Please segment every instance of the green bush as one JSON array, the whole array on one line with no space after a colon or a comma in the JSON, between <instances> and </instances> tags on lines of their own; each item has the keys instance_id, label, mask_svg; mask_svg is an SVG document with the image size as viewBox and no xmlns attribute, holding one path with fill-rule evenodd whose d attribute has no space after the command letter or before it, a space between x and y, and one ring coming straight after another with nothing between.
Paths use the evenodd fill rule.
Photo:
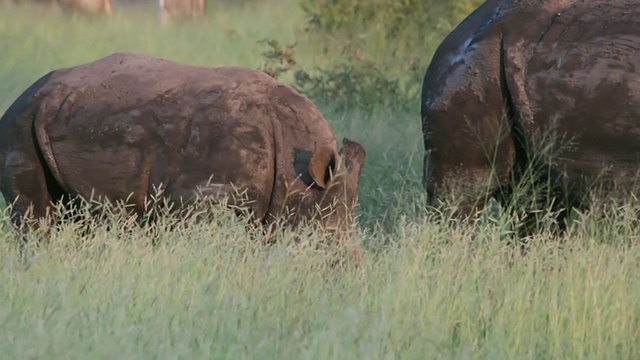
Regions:
<instances>
[{"instance_id":1,"label":"green bush","mask_svg":"<svg viewBox=\"0 0 640 360\"><path fill-rule=\"evenodd\" d=\"M317 101L328 102L341 107L356 107L366 110L374 108L377 104L396 106L412 109L416 108L422 78L433 53L442 40L463 18L480 4L482 0L400 0L301 0L302 7L307 17L307 42L321 45L336 60L330 66L297 73L295 78L298 88Z\"/></svg>"},{"instance_id":2,"label":"green bush","mask_svg":"<svg viewBox=\"0 0 640 360\"><path fill-rule=\"evenodd\" d=\"M299 69L295 74L295 85L298 90L323 103L330 103L338 110L346 110L352 108L359 108L369 113L380 107L394 107L406 105L408 101L402 92L398 80L385 76L378 65L370 61L356 64L349 62L342 63L330 69L315 69L318 71L311 73Z\"/></svg>"},{"instance_id":3,"label":"green bush","mask_svg":"<svg viewBox=\"0 0 640 360\"><path fill-rule=\"evenodd\" d=\"M293 74L293 87L302 93L318 102L331 105L337 110L341 111L356 108L369 113L380 107L387 107L394 108L407 106L409 102L402 90L398 80L387 76L374 61L363 61L356 59L351 59L328 68L315 68L309 71L298 65L295 56L295 43L283 47L276 39L258 41L262 44L266 44L269 48L261 54L265 60L260 70L279 80L286 74Z\"/></svg>"}]
</instances>

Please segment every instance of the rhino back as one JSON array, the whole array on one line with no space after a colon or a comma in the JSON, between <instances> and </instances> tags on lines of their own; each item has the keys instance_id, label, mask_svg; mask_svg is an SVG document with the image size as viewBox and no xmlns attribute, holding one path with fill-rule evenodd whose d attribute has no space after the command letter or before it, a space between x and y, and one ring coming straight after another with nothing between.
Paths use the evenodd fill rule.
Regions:
<instances>
[{"instance_id":1,"label":"rhino back","mask_svg":"<svg viewBox=\"0 0 640 360\"><path fill-rule=\"evenodd\" d=\"M41 146L51 154L51 166L58 170L60 181L70 193L87 195L91 192L114 199L125 198L134 191L133 201L138 204L161 182L172 197L187 196L197 187L210 182L214 185L232 183L249 191L249 195L263 204L259 211L264 211L273 185L274 172L273 165L274 151L272 123L268 115L269 101L267 94L273 82L271 78L255 70L239 68L199 68L136 54L123 53L113 55L89 64L78 66L59 76L53 76L39 94L44 100L36 120Z\"/></svg>"},{"instance_id":2,"label":"rhino back","mask_svg":"<svg viewBox=\"0 0 640 360\"><path fill-rule=\"evenodd\" d=\"M524 95L517 106L529 108L530 118L522 122L528 133L539 137L552 131L556 133L556 161L571 179L601 175L604 168L611 167L617 177L635 172L640 161L640 66L640 9L635 1L615 1L593 0L583 2L574 2L555 12L534 37L527 34L528 38L512 36L523 26L515 18L508 30L511 36L505 46L510 51L519 53L523 59L520 66L510 67L508 62L506 72L523 72ZM535 21L533 16L529 16L529 22Z\"/></svg>"},{"instance_id":3,"label":"rhino back","mask_svg":"<svg viewBox=\"0 0 640 360\"><path fill-rule=\"evenodd\" d=\"M425 74L422 91L422 107L423 119L426 111L446 109L451 106L451 101L461 92L465 92L470 88L477 93L488 91L482 87L491 82L497 82L501 65L500 48L504 36L508 35L529 42L537 35L542 34L558 11L562 11L573 0L487 0L458 25L442 42L434 54Z\"/></svg>"},{"instance_id":4,"label":"rhino back","mask_svg":"<svg viewBox=\"0 0 640 360\"><path fill-rule=\"evenodd\" d=\"M554 161L572 178L597 174L606 164L622 172L635 171L640 160L638 118L640 93L637 71L639 34L637 2L632 0L586 0L582 1L562 0L488 0L448 35L436 52L424 78L421 109L425 152L423 181L431 193L436 183L446 183L446 177L460 170L479 183L480 170L495 167L499 182L505 182L513 164L525 164L533 157L532 137L542 137L550 126L556 123L559 141L571 140L569 146L553 144L564 149ZM496 160L489 164L483 163L482 154L495 154Z\"/></svg>"},{"instance_id":5,"label":"rhino back","mask_svg":"<svg viewBox=\"0 0 640 360\"><path fill-rule=\"evenodd\" d=\"M486 32L491 28L496 20L503 12L508 1L502 0L488 0L475 10L465 19L447 36L436 50L427 69L423 81L421 110L423 120L429 108L447 106L450 98L454 96L449 91L457 87L452 83L462 80L468 76L451 76L458 71L463 71L470 58L469 54L477 47L476 43L486 36ZM491 61L489 58L484 61Z\"/></svg>"}]
</instances>

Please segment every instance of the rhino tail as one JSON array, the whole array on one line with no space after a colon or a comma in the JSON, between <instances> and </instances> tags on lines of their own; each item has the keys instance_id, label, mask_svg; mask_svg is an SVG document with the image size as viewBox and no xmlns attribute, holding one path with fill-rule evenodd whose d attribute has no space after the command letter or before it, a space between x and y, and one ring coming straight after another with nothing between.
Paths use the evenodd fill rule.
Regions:
<instances>
[{"instance_id":1,"label":"rhino tail","mask_svg":"<svg viewBox=\"0 0 640 360\"><path fill-rule=\"evenodd\" d=\"M51 125L56 119L66 118L75 97L73 91L65 97L59 106L52 106L52 100L54 105L59 103L53 99L48 99L38 109L33 122L33 132L43 159L54 180L61 186L65 182L60 170L52 148L48 132Z\"/></svg>"},{"instance_id":2,"label":"rhino tail","mask_svg":"<svg viewBox=\"0 0 640 360\"><path fill-rule=\"evenodd\" d=\"M527 164L533 151L533 144L532 140L528 134L527 128L531 129L531 125L533 121L533 115L527 93L525 87L525 68L523 53L523 49L515 44L508 44L507 39L503 36L500 43L500 85L510 132L515 138L516 161L522 165Z\"/></svg>"}]
</instances>

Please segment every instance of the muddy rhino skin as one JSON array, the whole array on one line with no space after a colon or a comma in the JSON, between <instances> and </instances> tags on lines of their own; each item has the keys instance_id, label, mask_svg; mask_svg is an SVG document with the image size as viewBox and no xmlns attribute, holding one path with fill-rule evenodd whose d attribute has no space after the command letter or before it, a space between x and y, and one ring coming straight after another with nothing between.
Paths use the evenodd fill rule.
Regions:
<instances>
[{"instance_id":1,"label":"muddy rhino skin","mask_svg":"<svg viewBox=\"0 0 640 360\"><path fill-rule=\"evenodd\" d=\"M640 163L640 7L635 0L547 0L525 1L488 0L449 34L436 51L424 77L421 114L425 149L423 181L431 204L438 204L438 199L453 197L460 201L460 215L469 215L493 195L504 203L509 201L515 185L532 169L534 182L550 184L545 192L560 209L585 205L583 196L596 178L624 187L634 183Z\"/></svg>"},{"instance_id":2,"label":"muddy rhino skin","mask_svg":"<svg viewBox=\"0 0 640 360\"><path fill-rule=\"evenodd\" d=\"M365 150L357 143L344 138L341 152L337 151L336 137L331 127L311 101L260 71L236 67L211 68L190 66L134 53L116 53L91 63L53 71L36 81L13 103L0 120L0 186L6 201L13 204L13 218L19 224L25 215L41 218L51 211L52 204L64 197L104 198L114 201L127 199L137 212L142 213L146 202L158 187L163 187L165 196L177 203L188 203L195 198L196 190L207 196L233 198L239 192L244 192L254 219L267 223L284 214L291 224L320 215L324 226L334 227L353 222L360 173L365 160Z\"/></svg>"}]
</instances>

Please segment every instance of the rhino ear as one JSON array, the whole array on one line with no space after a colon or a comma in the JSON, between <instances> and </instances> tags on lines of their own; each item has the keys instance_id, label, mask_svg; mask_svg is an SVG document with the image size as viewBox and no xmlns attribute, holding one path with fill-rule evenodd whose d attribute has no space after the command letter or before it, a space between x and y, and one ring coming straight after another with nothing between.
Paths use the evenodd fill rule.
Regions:
<instances>
[{"instance_id":1,"label":"rhino ear","mask_svg":"<svg viewBox=\"0 0 640 360\"><path fill-rule=\"evenodd\" d=\"M339 162L339 156L336 150L329 146L323 146L316 149L313 153L309 162L309 172L314 182L321 188L325 189L336 172L336 168Z\"/></svg>"}]
</instances>

